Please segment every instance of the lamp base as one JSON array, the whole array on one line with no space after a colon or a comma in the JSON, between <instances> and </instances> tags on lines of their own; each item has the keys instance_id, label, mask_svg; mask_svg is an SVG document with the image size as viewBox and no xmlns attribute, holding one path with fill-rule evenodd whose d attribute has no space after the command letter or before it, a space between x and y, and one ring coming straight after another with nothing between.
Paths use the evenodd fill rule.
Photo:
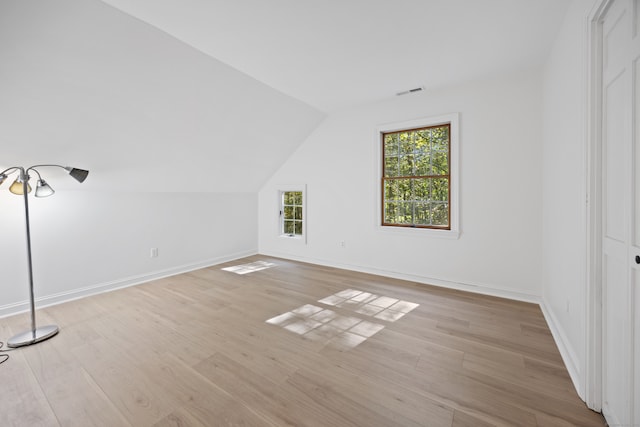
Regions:
<instances>
[{"instance_id":1,"label":"lamp base","mask_svg":"<svg viewBox=\"0 0 640 427\"><path fill-rule=\"evenodd\" d=\"M60 331L56 325L46 325L48 326L39 327L34 330L29 330L14 336L7 341L7 347L13 348L31 345L43 341L52 337Z\"/></svg>"}]
</instances>

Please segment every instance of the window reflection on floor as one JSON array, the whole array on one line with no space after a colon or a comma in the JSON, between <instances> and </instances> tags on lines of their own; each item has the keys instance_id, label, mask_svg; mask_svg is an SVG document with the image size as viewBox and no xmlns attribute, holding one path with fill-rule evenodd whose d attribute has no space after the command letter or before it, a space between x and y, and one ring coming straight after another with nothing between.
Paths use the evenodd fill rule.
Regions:
<instances>
[{"instance_id":1,"label":"window reflection on floor","mask_svg":"<svg viewBox=\"0 0 640 427\"><path fill-rule=\"evenodd\" d=\"M323 304L349 309L364 315L391 322L396 321L419 306L419 304L397 299L352 289L348 289L317 301Z\"/></svg>"},{"instance_id":2,"label":"window reflection on floor","mask_svg":"<svg viewBox=\"0 0 640 427\"><path fill-rule=\"evenodd\" d=\"M251 273L269 268L274 266L277 264L264 261L257 261L252 263L244 264L223 268L221 270L232 272L241 275Z\"/></svg>"},{"instance_id":3,"label":"window reflection on floor","mask_svg":"<svg viewBox=\"0 0 640 427\"><path fill-rule=\"evenodd\" d=\"M345 315L328 308L311 304L307 304L267 320L266 323L272 324L315 341L319 341L340 348L349 349L357 346L383 329L385 325L364 319L358 315L370 316L381 321L394 322L416 308L419 304L357 290L348 289L322 299L317 302L323 305L339 307L341 311L347 310L352 311L355 315Z\"/></svg>"}]
</instances>

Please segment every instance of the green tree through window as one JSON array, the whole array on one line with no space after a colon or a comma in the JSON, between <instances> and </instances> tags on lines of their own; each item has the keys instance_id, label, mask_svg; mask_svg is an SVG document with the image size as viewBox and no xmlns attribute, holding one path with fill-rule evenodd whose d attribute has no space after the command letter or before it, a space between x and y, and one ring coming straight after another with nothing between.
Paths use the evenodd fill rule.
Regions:
<instances>
[{"instance_id":1,"label":"green tree through window","mask_svg":"<svg viewBox=\"0 0 640 427\"><path fill-rule=\"evenodd\" d=\"M382 192L382 225L443 229L450 230L450 123L436 126L382 133L383 157Z\"/></svg>"},{"instance_id":2,"label":"green tree through window","mask_svg":"<svg viewBox=\"0 0 640 427\"><path fill-rule=\"evenodd\" d=\"M290 236L301 236L303 233L303 195L302 191L282 191L282 208L281 212L282 220L282 234Z\"/></svg>"}]
</instances>

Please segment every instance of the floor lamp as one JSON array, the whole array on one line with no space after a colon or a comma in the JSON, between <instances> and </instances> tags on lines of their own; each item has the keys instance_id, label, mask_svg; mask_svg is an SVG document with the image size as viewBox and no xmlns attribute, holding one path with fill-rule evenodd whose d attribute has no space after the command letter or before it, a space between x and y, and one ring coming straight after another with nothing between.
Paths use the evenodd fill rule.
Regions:
<instances>
[{"instance_id":1,"label":"floor lamp","mask_svg":"<svg viewBox=\"0 0 640 427\"><path fill-rule=\"evenodd\" d=\"M35 197L47 197L54 194L54 191L41 176L37 168L48 167L57 167L65 169L74 179L81 183L85 180L89 172L86 170L56 165L36 165L25 169L24 167L11 167L0 173L0 185L4 182L9 175L18 172L18 176L9 189L11 193L23 196L26 224L28 270L30 298L31 329L14 336L7 341L7 347L19 347L34 344L52 337L57 334L59 330L56 325L49 325L36 328L32 260L29 211L28 200L28 193L32 190L28 182L30 178L29 172L35 173L38 177L35 193Z\"/></svg>"}]
</instances>

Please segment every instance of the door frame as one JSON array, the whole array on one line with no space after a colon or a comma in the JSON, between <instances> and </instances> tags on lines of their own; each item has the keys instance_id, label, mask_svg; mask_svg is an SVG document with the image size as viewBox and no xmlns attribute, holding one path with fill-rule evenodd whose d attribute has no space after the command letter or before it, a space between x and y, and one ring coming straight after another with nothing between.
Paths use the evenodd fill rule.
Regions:
<instances>
[{"instance_id":1,"label":"door frame","mask_svg":"<svg viewBox=\"0 0 640 427\"><path fill-rule=\"evenodd\" d=\"M613 0L596 0L587 17L586 28L587 45L586 54L586 81L587 85L586 102L586 205L587 209L586 232L586 297L585 322L586 327L585 348L584 398L588 407L598 412L602 410L602 392L603 337L602 324L603 320L602 297L602 240L601 236L602 226L602 194L601 189L602 175L601 158L602 140L601 136L602 126L602 67L603 63L602 50L602 26L600 22Z\"/></svg>"},{"instance_id":2,"label":"door frame","mask_svg":"<svg viewBox=\"0 0 640 427\"><path fill-rule=\"evenodd\" d=\"M602 85L603 54L602 53L603 27L600 22L614 0L595 0L586 20L586 86L585 136L586 148L585 152L586 188L586 280L585 339L584 384L584 399L589 408L601 412L603 403L603 366L605 362L603 354L603 320L605 314L603 310L602 257L602 168L601 164L602 142L602 114L603 110Z\"/></svg>"}]
</instances>

